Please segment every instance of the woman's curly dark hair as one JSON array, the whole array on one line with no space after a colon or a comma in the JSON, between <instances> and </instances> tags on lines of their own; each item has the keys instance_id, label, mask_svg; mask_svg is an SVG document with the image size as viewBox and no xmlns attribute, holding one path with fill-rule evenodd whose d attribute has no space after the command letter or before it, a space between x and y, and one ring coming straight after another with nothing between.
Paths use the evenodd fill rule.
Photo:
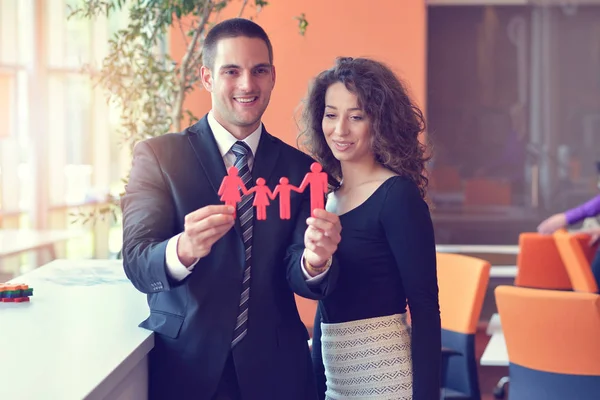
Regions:
<instances>
[{"instance_id":1,"label":"woman's curly dark hair","mask_svg":"<svg viewBox=\"0 0 600 400\"><path fill-rule=\"evenodd\" d=\"M419 134L425 130L425 122L421 110L411 101L404 86L391 70L382 63L364 58L339 57L332 68L320 73L315 79L311 86L304 106L302 118L304 127L298 138L306 150L323 166L323 170L333 179L332 186L338 186L342 178L340 162L335 158L326 141L321 125L325 110L325 97L327 89L334 83L342 82L348 90L357 95L359 105L370 119L370 129L372 137L372 148L377 162L401 176L409 178L419 187L421 195L425 199L428 180L424 173L428 158L425 153L426 148L419 140Z\"/></svg>"}]
</instances>

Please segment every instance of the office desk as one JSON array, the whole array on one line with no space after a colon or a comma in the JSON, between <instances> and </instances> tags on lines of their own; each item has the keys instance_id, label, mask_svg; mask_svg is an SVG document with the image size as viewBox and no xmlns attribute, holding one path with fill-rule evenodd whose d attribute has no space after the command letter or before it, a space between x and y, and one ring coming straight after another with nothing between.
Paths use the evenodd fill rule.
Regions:
<instances>
[{"instance_id":1,"label":"office desk","mask_svg":"<svg viewBox=\"0 0 600 400\"><path fill-rule=\"evenodd\" d=\"M54 244L81 236L82 231L64 230L33 230L11 229L0 229L0 258L10 256L29 251L35 251L47 249L49 251L50 257L55 258Z\"/></svg>"},{"instance_id":2,"label":"office desk","mask_svg":"<svg viewBox=\"0 0 600 400\"><path fill-rule=\"evenodd\" d=\"M517 274L518 269L516 265L492 265L490 269L490 278L515 278Z\"/></svg>"},{"instance_id":3,"label":"office desk","mask_svg":"<svg viewBox=\"0 0 600 400\"><path fill-rule=\"evenodd\" d=\"M34 289L30 303L0 303L0 377L1 397L9 399L103 399L134 400L147 398L147 355L154 345L153 333L137 326L149 313L145 295L137 291L126 278L120 261L104 260L56 260L11 281L15 283L25 283Z\"/></svg>"},{"instance_id":4,"label":"office desk","mask_svg":"<svg viewBox=\"0 0 600 400\"><path fill-rule=\"evenodd\" d=\"M499 313L494 313L491 317L489 321L486 329L486 333L488 336L492 336L496 333L502 333L502 328Z\"/></svg>"},{"instance_id":5,"label":"office desk","mask_svg":"<svg viewBox=\"0 0 600 400\"><path fill-rule=\"evenodd\" d=\"M480 360L480 364L483 366L509 366L509 360L504 336L502 332L497 332L492 335L488 343Z\"/></svg>"},{"instance_id":6,"label":"office desk","mask_svg":"<svg viewBox=\"0 0 600 400\"><path fill-rule=\"evenodd\" d=\"M494 254L515 255L519 254L519 245L470 245L440 244L436 246L436 251L442 253L471 254Z\"/></svg>"}]
</instances>

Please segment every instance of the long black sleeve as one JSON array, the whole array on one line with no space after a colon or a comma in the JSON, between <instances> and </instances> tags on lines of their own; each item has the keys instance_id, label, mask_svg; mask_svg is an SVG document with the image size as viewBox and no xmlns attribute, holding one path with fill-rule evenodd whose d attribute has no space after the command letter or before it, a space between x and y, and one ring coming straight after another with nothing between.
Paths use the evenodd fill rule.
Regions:
<instances>
[{"instance_id":1,"label":"long black sleeve","mask_svg":"<svg viewBox=\"0 0 600 400\"><path fill-rule=\"evenodd\" d=\"M389 187L379 218L400 272L411 315L412 327L413 393L413 400L439 400L441 373L441 328L436 267L435 241L433 227L428 208L421 197L416 185L408 180L396 179Z\"/></svg>"}]
</instances>

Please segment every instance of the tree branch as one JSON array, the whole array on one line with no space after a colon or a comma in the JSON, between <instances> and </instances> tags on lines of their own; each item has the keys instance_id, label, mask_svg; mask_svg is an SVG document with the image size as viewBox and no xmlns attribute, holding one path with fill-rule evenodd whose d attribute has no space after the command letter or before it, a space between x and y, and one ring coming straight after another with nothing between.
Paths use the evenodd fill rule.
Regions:
<instances>
[{"instance_id":1,"label":"tree branch","mask_svg":"<svg viewBox=\"0 0 600 400\"><path fill-rule=\"evenodd\" d=\"M188 45L187 50L181 62L180 73L179 89L176 97L176 101L174 107L174 112L173 121L175 131L181 131L181 123L183 104L185 98L185 94L187 86L187 79L190 62L193 57L197 43L204 30L212 10L212 0L206 0L204 4L204 9L201 10L202 5L198 4L198 14L202 11L202 16L194 33L191 41Z\"/></svg>"},{"instance_id":2,"label":"tree branch","mask_svg":"<svg viewBox=\"0 0 600 400\"><path fill-rule=\"evenodd\" d=\"M242 17L243 12L247 4L248 0L244 0L242 5L238 14L238 18Z\"/></svg>"},{"instance_id":3,"label":"tree branch","mask_svg":"<svg viewBox=\"0 0 600 400\"><path fill-rule=\"evenodd\" d=\"M182 35L182 38L186 46L186 48L189 44L187 39L187 35L183 28L181 18L177 18L178 26Z\"/></svg>"}]
</instances>

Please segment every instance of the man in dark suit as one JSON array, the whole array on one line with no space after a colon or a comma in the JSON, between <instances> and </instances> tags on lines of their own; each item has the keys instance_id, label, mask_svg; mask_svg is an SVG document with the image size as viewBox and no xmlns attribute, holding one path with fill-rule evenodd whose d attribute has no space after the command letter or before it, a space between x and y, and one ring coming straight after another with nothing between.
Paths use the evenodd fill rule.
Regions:
<instances>
[{"instance_id":1,"label":"man in dark suit","mask_svg":"<svg viewBox=\"0 0 600 400\"><path fill-rule=\"evenodd\" d=\"M332 256L340 240L340 222L334 214L318 209L311 218L309 191L291 196L291 220L280 220L278 199L268 207L266 221L253 219L252 196L244 196L236 209L223 205L217 193L228 166L236 166L243 181L250 187L261 176L272 189L284 176L297 185L301 182L313 162L309 157L269 134L260 122L276 79L271 44L264 30L248 19L230 19L214 26L204 40L202 82L212 96L212 110L199 122L180 133L168 134L141 142L135 148L130 178L122 200L124 235L124 269L135 287L148 295L150 315L140 326L155 331L155 345L150 358L150 397L160 399L314 399L316 392L307 343L308 335L296 309L293 291L304 297L320 299L332 290L337 276L337 265Z\"/></svg>"}]
</instances>

